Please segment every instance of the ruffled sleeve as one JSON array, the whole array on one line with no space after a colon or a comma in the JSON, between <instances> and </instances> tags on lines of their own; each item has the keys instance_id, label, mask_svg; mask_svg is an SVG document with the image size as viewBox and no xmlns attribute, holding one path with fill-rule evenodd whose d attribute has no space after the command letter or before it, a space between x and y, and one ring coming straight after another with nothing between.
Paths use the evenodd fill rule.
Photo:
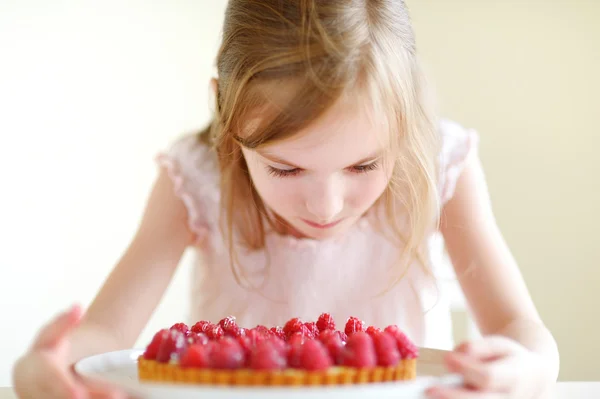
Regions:
<instances>
[{"instance_id":1,"label":"ruffled sleeve","mask_svg":"<svg viewBox=\"0 0 600 399\"><path fill-rule=\"evenodd\" d=\"M166 170L173 183L176 195L183 201L188 213L188 223L190 230L195 234L197 246L204 244L207 237L217 226L217 217L219 210L219 189L218 166L216 156L207 146L199 142L196 135L190 135L177 140L165 151L158 154L156 158L158 165Z\"/></svg>"},{"instance_id":2,"label":"ruffled sleeve","mask_svg":"<svg viewBox=\"0 0 600 399\"><path fill-rule=\"evenodd\" d=\"M457 182L469 157L478 150L479 137L476 131L472 129L468 129L455 122L448 120L442 120L439 127L440 131L442 144L441 148L440 161L441 172L440 173L440 198L442 206L453 197Z\"/></svg>"}]
</instances>

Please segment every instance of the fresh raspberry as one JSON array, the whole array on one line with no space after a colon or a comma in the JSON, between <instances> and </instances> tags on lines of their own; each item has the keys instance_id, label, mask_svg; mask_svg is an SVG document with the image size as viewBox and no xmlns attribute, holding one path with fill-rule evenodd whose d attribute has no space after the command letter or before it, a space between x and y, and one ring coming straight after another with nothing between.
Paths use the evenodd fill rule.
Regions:
<instances>
[{"instance_id":1,"label":"fresh raspberry","mask_svg":"<svg viewBox=\"0 0 600 399\"><path fill-rule=\"evenodd\" d=\"M271 336L271 331L266 327L262 325L258 325L253 329L256 331L264 337L266 338L270 336Z\"/></svg>"},{"instance_id":2,"label":"fresh raspberry","mask_svg":"<svg viewBox=\"0 0 600 399\"><path fill-rule=\"evenodd\" d=\"M377 358L372 338L365 332L361 331L357 331L349 337L342 354L342 364L345 366L361 368L368 367L374 367L377 363Z\"/></svg>"},{"instance_id":3,"label":"fresh raspberry","mask_svg":"<svg viewBox=\"0 0 600 399\"><path fill-rule=\"evenodd\" d=\"M205 345L195 344L191 344L185 352L180 359L180 363L181 367L186 368L190 367L199 368L206 368L211 367L210 354L210 350L209 346Z\"/></svg>"},{"instance_id":4,"label":"fresh raspberry","mask_svg":"<svg viewBox=\"0 0 600 399\"><path fill-rule=\"evenodd\" d=\"M286 354L285 353L287 352L288 348L288 347L285 341L273 335L265 340L269 341L279 352Z\"/></svg>"},{"instance_id":5,"label":"fresh raspberry","mask_svg":"<svg viewBox=\"0 0 600 399\"><path fill-rule=\"evenodd\" d=\"M305 335L300 332L299 332L292 334L288 339L288 344L290 345L298 343L299 344L304 344L304 342L308 339Z\"/></svg>"},{"instance_id":6,"label":"fresh raspberry","mask_svg":"<svg viewBox=\"0 0 600 399\"><path fill-rule=\"evenodd\" d=\"M192 332L187 336L188 344L196 344L205 345L209 340L209 339L206 334L202 333L196 333Z\"/></svg>"},{"instance_id":7,"label":"fresh raspberry","mask_svg":"<svg viewBox=\"0 0 600 399\"><path fill-rule=\"evenodd\" d=\"M328 351L330 356L335 364L342 365L342 356L345 345L341 338L341 335L334 333L326 335L322 340L321 338L327 330L326 329L319 337L320 341L324 344Z\"/></svg>"},{"instance_id":8,"label":"fresh raspberry","mask_svg":"<svg viewBox=\"0 0 600 399\"><path fill-rule=\"evenodd\" d=\"M187 347L187 341L185 335L181 331L177 330L169 330L168 334L162 341L160 346L156 357L156 361L164 363L168 363L172 359L177 359L182 352L184 352Z\"/></svg>"},{"instance_id":9,"label":"fresh raspberry","mask_svg":"<svg viewBox=\"0 0 600 399\"><path fill-rule=\"evenodd\" d=\"M213 367L219 369L237 369L243 367L245 362L244 350L235 338L231 337L224 337L217 342L214 349L209 356Z\"/></svg>"},{"instance_id":10,"label":"fresh raspberry","mask_svg":"<svg viewBox=\"0 0 600 399\"><path fill-rule=\"evenodd\" d=\"M170 330L177 330L181 332L186 336L189 336L190 332L191 332L187 324L183 323L177 323L170 327Z\"/></svg>"},{"instance_id":11,"label":"fresh raspberry","mask_svg":"<svg viewBox=\"0 0 600 399\"><path fill-rule=\"evenodd\" d=\"M303 326L303 322L298 318L295 318L291 319L284 325L283 330L288 338L291 335L295 332L300 331L302 326Z\"/></svg>"},{"instance_id":12,"label":"fresh raspberry","mask_svg":"<svg viewBox=\"0 0 600 399\"><path fill-rule=\"evenodd\" d=\"M373 342L377 358L377 364L384 367L397 365L400 359L400 354L397 347L396 339L390 334L386 332L383 332L378 334L372 335Z\"/></svg>"},{"instance_id":13,"label":"fresh raspberry","mask_svg":"<svg viewBox=\"0 0 600 399\"><path fill-rule=\"evenodd\" d=\"M344 332L337 330L325 330L321 332L320 333L318 337L319 340L324 343L332 337L337 336L342 342L346 342L348 337L347 336Z\"/></svg>"},{"instance_id":14,"label":"fresh raspberry","mask_svg":"<svg viewBox=\"0 0 600 399\"><path fill-rule=\"evenodd\" d=\"M199 321L192 326L191 331L191 332L198 333L205 333L214 325L208 321Z\"/></svg>"},{"instance_id":15,"label":"fresh raspberry","mask_svg":"<svg viewBox=\"0 0 600 399\"><path fill-rule=\"evenodd\" d=\"M257 345L257 344L265 339L265 336L255 329L251 329L246 331L246 335L245 335L249 340L251 346L253 347Z\"/></svg>"},{"instance_id":16,"label":"fresh raspberry","mask_svg":"<svg viewBox=\"0 0 600 399\"><path fill-rule=\"evenodd\" d=\"M143 357L150 360L155 360L160 348L162 341L169 335L169 330L165 329L162 329L154 335L152 340L144 352Z\"/></svg>"},{"instance_id":17,"label":"fresh raspberry","mask_svg":"<svg viewBox=\"0 0 600 399\"><path fill-rule=\"evenodd\" d=\"M227 336L231 336L236 337L241 334L240 333L240 328L237 324L236 322L236 318L233 316L229 316L219 321L219 324L223 330L225 335Z\"/></svg>"},{"instance_id":18,"label":"fresh raspberry","mask_svg":"<svg viewBox=\"0 0 600 399\"><path fill-rule=\"evenodd\" d=\"M319 317L316 324L318 328L319 331L330 330L335 330L336 325L333 318L330 314L326 313L322 313Z\"/></svg>"},{"instance_id":19,"label":"fresh raspberry","mask_svg":"<svg viewBox=\"0 0 600 399\"><path fill-rule=\"evenodd\" d=\"M357 332L366 330L365 329L365 323L359 319L355 317L350 317L347 321L346 325L345 326L345 333L349 336Z\"/></svg>"},{"instance_id":20,"label":"fresh raspberry","mask_svg":"<svg viewBox=\"0 0 600 399\"><path fill-rule=\"evenodd\" d=\"M308 335L310 338L314 338L318 337L320 332L315 322L308 322L310 323L305 323L304 326L308 331Z\"/></svg>"},{"instance_id":21,"label":"fresh raspberry","mask_svg":"<svg viewBox=\"0 0 600 399\"><path fill-rule=\"evenodd\" d=\"M395 338L398 350L402 359L413 359L417 358L419 354L418 347L407 337L405 333L400 330L398 326L394 325L386 327L384 331L390 334Z\"/></svg>"},{"instance_id":22,"label":"fresh raspberry","mask_svg":"<svg viewBox=\"0 0 600 399\"><path fill-rule=\"evenodd\" d=\"M369 326L366 330L366 333L373 337L373 336L378 334L382 332L383 331L379 328L373 326Z\"/></svg>"},{"instance_id":23,"label":"fresh raspberry","mask_svg":"<svg viewBox=\"0 0 600 399\"><path fill-rule=\"evenodd\" d=\"M286 356L287 360L288 366L292 368L301 368L302 358L301 360L303 350L304 342L304 338L299 335L299 339L294 339L289 341L287 346L288 348Z\"/></svg>"},{"instance_id":24,"label":"fresh raspberry","mask_svg":"<svg viewBox=\"0 0 600 399\"><path fill-rule=\"evenodd\" d=\"M271 334L285 341L286 339L286 335L282 327L272 327L270 330Z\"/></svg>"},{"instance_id":25,"label":"fresh raspberry","mask_svg":"<svg viewBox=\"0 0 600 399\"><path fill-rule=\"evenodd\" d=\"M234 336L235 337L245 336L247 332L247 330L245 328L239 327L235 333Z\"/></svg>"},{"instance_id":26,"label":"fresh raspberry","mask_svg":"<svg viewBox=\"0 0 600 399\"><path fill-rule=\"evenodd\" d=\"M285 357L270 340L266 340L259 343L252 351L249 363L250 368L257 370L272 370L283 369L286 365L286 359Z\"/></svg>"},{"instance_id":27,"label":"fresh raspberry","mask_svg":"<svg viewBox=\"0 0 600 399\"><path fill-rule=\"evenodd\" d=\"M224 336L224 332L221 326L219 325L212 325L209 330L207 330L206 334L210 340L217 340L223 337Z\"/></svg>"},{"instance_id":28,"label":"fresh raspberry","mask_svg":"<svg viewBox=\"0 0 600 399\"><path fill-rule=\"evenodd\" d=\"M307 340L302 347L300 359L300 364L303 369L314 371L327 369L333 365L333 362L328 351L319 340Z\"/></svg>"}]
</instances>

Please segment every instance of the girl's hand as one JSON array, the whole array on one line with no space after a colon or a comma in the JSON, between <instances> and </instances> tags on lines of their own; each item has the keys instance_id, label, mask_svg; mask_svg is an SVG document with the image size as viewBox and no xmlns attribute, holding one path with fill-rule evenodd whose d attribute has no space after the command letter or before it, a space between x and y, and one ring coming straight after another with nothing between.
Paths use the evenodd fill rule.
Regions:
<instances>
[{"instance_id":1,"label":"girl's hand","mask_svg":"<svg viewBox=\"0 0 600 399\"><path fill-rule=\"evenodd\" d=\"M87 386L77 378L68 363L69 345L68 335L78 324L82 315L81 309L76 306L61 314L41 330L29 351L15 363L13 376L14 388L17 395L20 399L39 398L67 399L110 398L124 398L125 396L119 392L107 388Z\"/></svg>"},{"instance_id":2,"label":"girl's hand","mask_svg":"<svg viewBox=\"0 0 600 399\"><path fill-rule=\"evenodd\" d=\"M464 343L446 356L446 365L450 372L462 375L464 382L464 387L431 387L427 392L430 398L449 399L492 399L517 398L521 399L538 398L550 388L552 383L548 377L547 371L542 357L509 338L498 336L490 336L477 341Z\"/></svg>"}]
</instances>

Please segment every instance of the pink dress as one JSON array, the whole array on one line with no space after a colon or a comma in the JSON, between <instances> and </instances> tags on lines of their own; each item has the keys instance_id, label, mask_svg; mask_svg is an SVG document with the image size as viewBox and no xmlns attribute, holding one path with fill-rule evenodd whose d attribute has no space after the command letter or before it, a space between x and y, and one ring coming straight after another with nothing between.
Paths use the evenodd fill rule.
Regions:
<instances>
[{"instance_id":1,"label":"pink dress","mask_svg":"<svg viewBox=\"0 0 600 399\"><path fill-rule=\"evenodd\" d=\"M198 239L194 247L195 263L192 278L190 324L202 320L218 321L227 315L235 315L240 326L253 327L259 324L270 326L283 326L292 316L314 322L322 312L329 312L342 328L349 316L359 317L368 325L385 326L397 323L418 346L450 349L453 345L449 301L439 291L435 279L427 278L419 264L412 264L399 283L383 293L393 280L389 267L398 255L398 247L382 236L373 226L368 215L364 217L341 238L323 241L280 235L274 232L267 234L266 242L270 271L266 280L252 278L260 274L267 261L266 250L248 252L238 248L239 257L253 286L260 286L260 290L252 290L238 285L231 270L228 249L221 237L218 227L219 203L219 175L216 155L192 136L187 136L178 140L165 152L158 156L158 163L167 169L174 183L177 195L184 201L189 214L189 226ZM477 133L445 119L439 129L443 143L441 156L441 200L443 204L452 197L456 181L469 154L477 148ZM432 234L430 256L433 263L433 274L438 275L445 266L434 242L436 238Z\"/></svg>"}]
</instances>

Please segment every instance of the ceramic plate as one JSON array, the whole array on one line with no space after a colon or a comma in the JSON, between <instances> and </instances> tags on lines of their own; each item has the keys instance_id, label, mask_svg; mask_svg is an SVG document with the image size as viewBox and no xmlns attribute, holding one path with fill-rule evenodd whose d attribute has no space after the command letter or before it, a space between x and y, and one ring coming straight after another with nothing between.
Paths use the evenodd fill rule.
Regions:
<instances>
[{"instance_id":1,"label":"ceramic plate","mask_svg":"<svg viewBox=\"0 0 600 399\"><path fill-rule=\"evenodd\" d=\"M112 352L84 358L75 365L75 369L78 374L92 382L113 385L136 397L151 399L159 398L182 399L200 398L223 399L270 399L281 398L292 399L299 398L322 399L342 398L347 399L374 397L381 398L408 398L413 399L424 398L423 392L430 386L435 384L450 385L457 385L461 383L460 377L446 373L441 362L442 351L422 348L417 367L417 377L415 381L332 387L308 387L304 388L292 387L271 388L249 387L209 387L139 382L137 374L137 358L144 350L136 349Z\"/></svg>"}]
</instances>

